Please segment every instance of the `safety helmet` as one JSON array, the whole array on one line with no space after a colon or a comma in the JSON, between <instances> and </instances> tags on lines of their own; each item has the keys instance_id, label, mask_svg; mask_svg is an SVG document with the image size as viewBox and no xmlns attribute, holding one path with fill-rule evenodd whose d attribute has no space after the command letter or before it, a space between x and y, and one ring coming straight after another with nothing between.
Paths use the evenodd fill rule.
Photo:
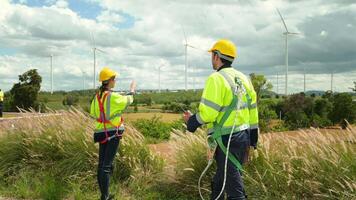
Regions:
<instances>
[{"instance_id":1,"label":"safety helmet","mask_svg":"<svg viewBox=\"0 0 356 200\"><path fill-rule=\"evenodd\" d=\"M113 77L118 76L119 74L111 69L107 67L104 67L100 72L99 77L99 81L101 82L106 81L112 78Z\"/></svg>"},{"instance_id":2,"label":"safety helmet","mask_svg":"<svg viewBox=\"0 0 356 200\"><path fill-rule=\"evenodd\" d=\"M220 56L218 57L223 58L227 60L232 62L234 60L233 58L236 58L237 56L236 48L234 44L230 40L224 39L219 39L214 45L208 52L215 52ZM232 59L231 58L228 58L231 57L232 57ZM230 56L228 57L226 56Z\"/></svg>"}]
</instances>

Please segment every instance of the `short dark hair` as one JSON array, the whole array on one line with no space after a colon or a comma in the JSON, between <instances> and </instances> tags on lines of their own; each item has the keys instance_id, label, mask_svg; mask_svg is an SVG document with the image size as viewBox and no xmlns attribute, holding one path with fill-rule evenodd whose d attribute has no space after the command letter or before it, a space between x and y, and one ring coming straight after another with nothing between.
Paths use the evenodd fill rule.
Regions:
<instances>
[{"instance_id":1,"label":"short dark hair","mask_svg":"<svg viewBox=\"0 0 356 200\"><path fill-rule=\"evenodd\" d=\"M220 57L219 57L223 64L227 66L231 66L232 64L232 62ZM213 53L214 55L218 55L218 53L214 51ZM235 59L233 57L225 55L226 56L232 59Z\"/></svg>"}]
</instances>

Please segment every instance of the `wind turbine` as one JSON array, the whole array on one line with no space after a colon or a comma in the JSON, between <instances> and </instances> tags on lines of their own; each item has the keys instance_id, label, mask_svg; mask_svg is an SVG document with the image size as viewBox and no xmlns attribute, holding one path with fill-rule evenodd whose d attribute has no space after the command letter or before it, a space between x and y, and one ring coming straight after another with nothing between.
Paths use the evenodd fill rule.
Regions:
<instances>
[{"instance_id":1,"label":"wind turbine","mask_svg":"<svg viewBox=\"0 0 356 200\"><path fill-rule=\"evenodd\" d=\"M185 45L184 43L185 49L185 91L189 90L188 89L187 82L188 71L187 73L188 64L187 55L188 51L188 47L195 49L199 49L189 44L188 43L185 31L183 26L182 25L183 35L184 33Z\"/></svg>"},{"instance_id":2,"label":"wind turbine","mask_svg":"<svg viewBox=\"0 0 356 200\"><path fill-rule=\"evenodd\" d=\"M288 93L288 36L291 35L297 35L300 33L289 32L289 31L286 24L284 19L281 14L279 10L276 8L277 11L282 21L285 28L286 32L282 33L285 35L285 53L286 59L285 57L286 68L285 85L285 94L287 97Z\"/></svg>"},{"instance_id":3,"label":"wind turbine","mask_svg":"<svg viewBox=\"0 0 356 200\"><path fill-rule=\"evenodd\" d=\"M94 37L92 33L91 32L93 47L93 59L94 59L93 63L94 67L93 72L93 88L95 91L96 87L96 51L98 51L102 53L106 54L106 52L96 47L96 45Z\"/></svg>"},{"instance_id":4,"label":"wind turbine","mask_svg":"<svg viewBox=\"0 0 356 200\"><path fill-rule=\"evenodd\" d=\"M277 71L277 89L276 87L277 94L278 96L279 90L279 73Z\"/></svg>"},{"instance_id":5,"label":"wind turbine","mask_svg":"<svg viewBox=\"0 0 356 200\"><path fill-rule=\"evenodd\" d=\"M159 93L161 93L161 79L160 75L161 71L161 68L164 67L164 64L161 64L158 68L158 76L159 80L158 81Z\"/></svg>"},{"instance_id":6,"label":"wind turbine","mask_svg":"<svg viewBox=\"0 0 356 200\"><path fill-rule=\"evenodd\" d=\"M304 95L306 92L306 74L305 65L304 68Z\"/></svg>"},{"instance_id":7,"label":"wind turbine","mask_svg":"<svg viewBox=\"0 0 356 200\"><path fill-rule=\"evenodd\" d=\"M51 94L53 94L53 56L51 53L50 58L50 72L51 86Z\"/></svg>"},{"instance_id":8,"label":"wind turbine","mask_svg":"<svg viewBox=\"0 0 356 200\"><path fill-rule=\"evenodd\" d=\"M84 71L82 70L81 69L83 81L83 93L85 90L85 75L86 75Z\"/></svg>"},{"instance_id":9,"label":"wind turbine","mask_svg":"<svg viewBox=\"0 0 356 200\"><path fill-rule=\"evenodd\" d=\"M331 74L331 92L333 92L333 79L334 71L332 71Z\"/></svg>"}]
</instances>

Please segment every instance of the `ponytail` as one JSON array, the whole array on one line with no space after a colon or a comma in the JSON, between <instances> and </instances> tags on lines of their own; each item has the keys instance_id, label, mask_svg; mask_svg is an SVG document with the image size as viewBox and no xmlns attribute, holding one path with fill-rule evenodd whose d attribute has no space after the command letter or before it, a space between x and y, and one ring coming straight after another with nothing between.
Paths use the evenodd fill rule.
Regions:
<instances>
[{"instance_id":1,"label":"ponytail","mask_svg":"<svg viewBox=\"0 0 356 200\"><path fill-rule=\"evenodd\" d=\"M109 90L108 87L109 82L107 81L103 81L102 84L99 89L99 95L101 99L102 95L104 92Z\"/></svg>"}]
</instances>

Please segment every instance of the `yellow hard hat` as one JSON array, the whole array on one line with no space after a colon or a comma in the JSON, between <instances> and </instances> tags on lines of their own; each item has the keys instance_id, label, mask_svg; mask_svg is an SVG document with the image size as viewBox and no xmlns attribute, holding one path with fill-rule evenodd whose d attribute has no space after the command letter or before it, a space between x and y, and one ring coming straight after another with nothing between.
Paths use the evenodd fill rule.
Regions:
<instances>
[{"instance_id":1,"label":"yellow hard hat","mask_svg":"<svg viewBox=\"0 0 356 200\"><path fill-rule=\"evenodd\" d=\"M225 39L219 39L214 45L208 52L213 52L218 51L219 57L223 58L232 62L234 60L225 56L231 56L229 57L236 58L237 56L236 48L234 44L234 43L229 40Z\"/></svg>"},{"instance_id":2,"label":"yellow hard hat","mask_svg":"<svg viewBox=\"0 0 356 200\"><path fill-rule=\"evenodd\" d=\"M106 81L112 78L113 77L118 76L119 74L111 69L107 67L104 67L100 72L99 77L99 81L101 82Z\"/></svg>"}]
</instances>

